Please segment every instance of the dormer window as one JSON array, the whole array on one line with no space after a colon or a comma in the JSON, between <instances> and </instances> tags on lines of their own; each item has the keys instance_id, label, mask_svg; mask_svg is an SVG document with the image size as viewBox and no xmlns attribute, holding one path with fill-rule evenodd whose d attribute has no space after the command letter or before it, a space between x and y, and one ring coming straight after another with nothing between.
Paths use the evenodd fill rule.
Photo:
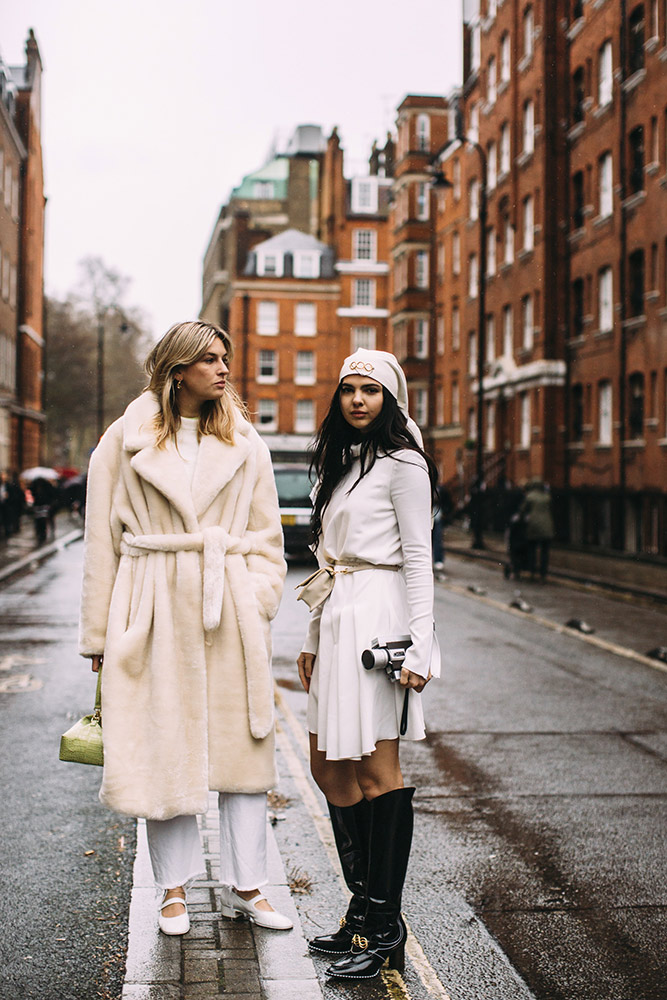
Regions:
<instances>
[{"instance_id":1,"label":"dormer window","mask_svg":"<svg viewBox=\"0 0 667 1000\"><path fill-rule=\"evenodd\" d=\"M296 251L294 254L294 260L293 271L294 277L301 278L318 278L320 270L320 253L307 251Z\"/></svg>"},{"instance_id":2,"label":"dormer window","mask_svg":"<svg viewBox=\"0 0 667 1000\"><path fill-rule=\"evenodd\" d=\"M377 178L356 178L352 179L351 200L353 213L366 214L373 214L377 213L378 207L378 191Z\"/></svg>"},{"instance_id":3,"label":"dormer window","mask_svg":"<svg viewBox=\"0 0 667 1000\"><path fill-rule=\"evenodd\" d=\"M253 187L253 194L256 199L274 199L274 187L273 182L267 181L255 181Z\"/></svg>"},{"instance_id":4,"label":"dormer window","mask_svg":"<svg viewBox=\"0 0 667 1000\"><path fill-rule=\"evenodd\" d=\"M267 252L258 252L257 257L257 272L258 276L269 277L282 277L284 268L283 255Z\"/></svg>"}]
</instances>

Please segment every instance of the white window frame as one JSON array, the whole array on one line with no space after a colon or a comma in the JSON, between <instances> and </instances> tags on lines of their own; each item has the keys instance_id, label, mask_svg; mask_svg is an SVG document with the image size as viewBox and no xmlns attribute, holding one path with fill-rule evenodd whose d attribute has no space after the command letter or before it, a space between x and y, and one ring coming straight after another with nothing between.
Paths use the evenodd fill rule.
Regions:
<instances>
[{"instance_id":1,"label":"white window frame","mask_svg":"<svg viewBox=\"0 0 667 1000\"><path fill-rule=\"evenodd\" d=\"M600 445L609 446L613 443L613 425L612 418L613 392L611 380L601 380L598 384L598 439L597 443Z\"/></svg>"},{"instance_id":2,"label":"white window frame","mask_svg":"<svg viewBox=\"0 0 667 1000\"><path fill-rule=\"evenodd\" d=\"M430 134L431 128L430 115L421 113L417 115L415 124L416 148L420 151L429 151L430 147Z\"/></svg>"},{"instance_id":3,"label":"white window frame","mask_svg":"<svg viewBox=\"0 0 667 1000\"><path fill-rule=\"evenodd\" d=\"M297 350L294 362L294 381L296 385L314 385L316 382L316 353L311 350Z\"/></svg>"},{"instance_id":4,"label":"white window frame","mask_svg":"<svg viewBox=\"0 0 667 1000\"><path fill-rule=\"evenodd\" d=\"M600 48L598 54L598 106L603 107L612 102L613 94L613 48L611 40L606 40Z\"/></svg>"},{"instance_id":5,"label":"white window frame","mask_svg":"<svg viewBox=\"0 0 667 1000\"><path fill-rule=\"evenodd\" d=\"M274 399L259 398L258 403L258 408L256 422L261 431L268 432L273 432L277 430L278 424L278 401Z\"/></svg>"},{"instance_id":6,"label":"white window frame","mask_svg":"<svg viewBox=\"0 0 667 1000\"><path fill-rule=\"evenodd\" d=\"M427 319L419 318L414 321L414 339L415 357L421 359L426 359L429 355L429 323Z\"/></svg>"},{"instance_id":7,"label":"white window frame","mask_svg":"<svg viewBox=\"0 0 667 1000\"><path fill-rule=\"evenodd\" d=\"M519 393L520 425L520 430L519 447L523 449L529 449L531 441L531 399L530 392L526 392Z\"/></svg>"},{"instance_id":8,"label":"white window frame","mask_svg":"<svg viewBox=\"0 0 667 1000\"><path fill-rule=\"evenodd\" d=\"M522 22L523 58L528 60L532 57L534 49L534 31L535 27L534 16L534 11L532 6L528 6L524 11Z\"/></svg>"},{"instance_id":9,"label":"white window frame","mask_svg":"<svg viewBox=\"0 0 667 1000\"><path fill-rule=\"evenodd\" d=\"M490 192L497 187L497 179L498 175L497 166L497 143L493 141L488 145L487 152L487 186Z\"/></svg>"},{"instance_id":10,"label":"white window frame","mask_svg":"<svg viewBox=\"0 0 667 1000\"><path fill-rule=\"evenodd\" d=\"M378 208L378 182L376 177L358 177L352 179L351 186L351 204L352 212L356 214L377 214Z\"/></svg>"},{"instance_id":11,"label":"white window frame","mask_svg":"<svg viewBox=\"0 0 667 1000\"><path fill-rule=\"evenodd\" d=\"M451 334L452 350L457 352L460 348L461 312L460 314L460 309L456 304L452 308L451 318L452 320Z\"/></svg>"},{"instance_id":12,"label":"white window frame","mask_svg":"<svg viewBox=\"0 0 667 1000\"><path fill-rule=\"evenodd\" d=\"M492 106L495 104L497 97L497 63L496 58L493 54L489 59L487 66L487 103Z\"/></svg>"},{"instance_id":13,"label":"white window frame","mask_svg":"<svg viewBox=\"0 0 667 1000\"><path fill-rule=\"evenodd\" d=\"M514 260L514 254L515 232L511 220L508 215L505 220L504 233L504 263L507 265L512 264Z\"/></svg>"},{"instance_id":14,"label":"white window frame","mask_svg":"<svg viewBox=\"0 0 667 1000\"><path fill-rule=\"evenodd\" d=\"M501 39L500 47L501 55L501 74L500 72L501 83L507 83L511 78L511 41L509 32L505 32Z\"/></svg>"},{"instance_id":15,"label":"white window frame","mask_svg":"<svg viewBox=\"0 0 667 1000\"><path fill-rule=\"evenodd\" d=\"M476 299L478 295L479 289L478 257L476 253L469 254L468 263L468 296L472 299Z\"/></svg>"},{"instance_id":16,"label":"white window frame","mask_svg":"<svg viewBox=\"0 0 667 1000\"><path fill-rule=\"evenodd\" d=\"M468 208L469 220L473 222L479 220L480 192L480 186L479 181L476 177L470 180L468 187Z\"/></svg>"},{"instance_id":17,"label":"white window frame","mask_svg":"<svg viewBox=\"0 0 667 1000\"><path fill-rule=\"evenodd\" d=\"M375 230L366 228L353 230L353 258L356 262L361 260L375 262L377 259L377 234Z\"/></svg>"},{"instance_id":18,"label":"white window frame","mask_svg":"<svg viewBox=\"0 0 667 1000\"><path fill-rule=\"evenodd\" d=\"M473 142L479 141L479 103L475 102L470 107L469 117L468 138Z\"/></svg>"},{"instance_id":19,"label":"white window frame","mask_svg":"<svg viewBox=\"0 0 667 1000\"><path fill-rule=\"evenodd\" d=\"M317 304L310 302L297 302L295 306L295 318L294 331L296 336L315 336L317 332Z\"/></svg>"},{"instance_id":20,"label":"white window frame","mask_svg":"<svg viewBox=\"0 0 667 1000\"><path fill-rule=\"evenodd\" d=\"M601 219L611 215L613 211L613 158L611 152L606 152L600 157L599 164L599 212Z\"/></svg>"},{"instance_id":21,"label":"white window frame","mask_svg":"<svg viewBox=\"0 0 667 1000\"><path fill-rule=\"evenodd\" d=\"M493 401L486 402L486 449L490 452L495 451L496 445L496 407Z\"/></svg>"},{"instance_id":22,"label":"white window frame","mask_svg":"<svg viewBox=\"0 0 667 1000\"><path fill-rule=\"evenodd\" d=\"M531 293L523 296L521 302L522 338L522 346L524 350L531 350L534 345L534 299Z\"/></svg>"},{"instance_id":23,"label":"white window frame","mask_svg":"<svg viewBox=\"0 0 667 1000\"><path fill-rule=\"evenodd\" d=\"M523 201L523 251L530 251L534 250L535 243L534 238L534 199L532 195L527 195Z\"/></svg>"},{"instance_id":24,"label":"white window frame","mask_svg":"<svg viewBox=\"0 0 667 1000\"><path fill-rule=\"evenodd\" d=\"M419 387L412 390L413 402L414 406L413 413L413 418L419 427L426 427L428 423L428 389Z\"/></svg>"},{"instance_id":25,"label":"white window frame","mask_svg":"<svg viewBox=\"0 0 667 1000\"><path fill-rule=\"evenodd\" d=\"M446 343L446 334L445 319L444 315L441 314L437 316L436 323L436 351L439 357L445 355Z\"/></svg>"},{"instance_id":26,"label":"white window frame","mask_svg":"<svg viewBox=\"0 0 667 1000\"><path fill-rule=\"evenodd\" d=\"M321 253L318 251L305 251L295 251L293 255L293 275L295 278L308 279L316 279L320 277L320 269Z\"/></svg>"},{"instance_id":27,"label":"white window frame","mask_svg":"<svg viewBox=\"0 0 667 1000\"><path fill-rule=\"evenodd\" d=\"M452 276L458 276L461 272L461 245L460 234L455 232L452 236Z\"/></svg>"},{"instance_id":28,"label":"white window frame","mask_svg":"<svg viewBox=\"0 0 667 1000\"><path fill-rule=\"evenodd\" d=\"M427 289L429 286L429 251L421 250L415 252L415 287L421 289Z\"/></svg>"},{"instance_id":29,"label":"white window frame","mask_svg":"<svg viewBox=\"0 0 667 1000\"><path fill-rule=\"evenodd\" d=\"M477 332L474 330L470 330L468 337L468 372L471 376L475 376L477 374L478 362L478 343Z\"/></svg>"},{"instance_id":30,"label":"white window frame","mask_svg":"<svg viewBox=\"0 0 667 1000\"><path fill-rule=\"evenodd\" d=\"M487 315L486 320L485 343L485 359L487 363L493 362L496 357L496 338L495 315L491 313Z\"/></svg>"},{"instance_id":31,"label":"white window frame","mask_svg":"<svg viewBox=\"0 0 667 1000\"><path fill-rule=\"evenodd\" d=\"M460 424L460 393L458 381L453 381L451 385L451 420L452 424Z\"/></svg>"},{"instance_id":32,"label":"white window frame","mask_svg":"<svg viewBox=\"0 0 667 1000\"><path fill-rule=\"evenodd\" d=\"M496 243L497 245L495 228L491 227L487 233L487 276L495 276L497 268Z\"/></svg>"},{"instance_id":33,"label":"white window frame","mask_svg":"<svg viewBox=\"0 0 667 1000\"><path fill-rule=\"evenodd\" d=\"M278 381L278 351L271 349L265 349L263 348L258 351L257 358L257 372L256 377L258 383L269 384L276 384Z\"/></svg>"},{"instance_id":34,"label":"white window frame","mask_svg":"<svg viewBox=\"0 0 667 1000\"><path fill-rule=\"evenodd\" d=\"M598 306L599 332L611 332L613 329L613 319L614 315L613 302L613 272L612 267L608 266L601 269L598 273Z\"/></svg>"},{"instance_id":35,"label":"white window frame","mask_svg":"<svg viewBox=\"0 0 667 1000\"><path fill-rule=\"evenodd\" d=\"M313 433L315 429L315 404L313 399L300 399L296 401L295 410L294 433ZM302 413L307 409L307 414Z\"/></svg>"},{"instance_id":36,"label":"white window frame","mask_svg":"<svg viewBox=\"0 0 667 1000\"><path fill-rule=\"evenodd\" d=\"M509 123L505 122L501 127L500 138L500 172L503 176L509 173L511 166L511 135Z\"/></svg>"},{"instance_id":37,"label":"white window frame","mask_svg":"<svg viewBox=\"0 0 667 1000\"><path fill-rule=\"evenodd\" d=\"M511 304L506 304L503 308L502 314L503 338L503 357L511 359L514 355L514 331L513 310Z\"/></svg>"},{"instance_id":38,"label":"white window frame","mask_svg":"<svg viewBox=\"0 0 667 1000\"><path fill-rule=\"evenodd\" d=\"M480 69L481 63L481 25L478 23L472 27L470 39L470 52L471 72L476 72Z\"/></svg>"},{"instance_id":39,"label":"white window frame","mask_svg":"<svg viewBox=\"0 0 667 1000\"><path fill-rule=\"evenodd\" d=\"M277 301L264 300L257 303L257 332L259 335L274 336L278 334L279 330L279 305Z\"/></svg>"},{"instance_id":40,"label":"white window frame","mask_svg":"<svg viewBox=\"0 0 667 1000\"><path fill-rule=\"evenodd\" d=\"M371 350L376 350L376 338L377 332L375 327L367 325L353 326L351 330L351 352L353 353L360 348Z\"/></svg>"},{"instance_id":41,"label":"white window frame","mask_svg":"<svg viewBox=\"0 0 667 1000\"><path fill-rule=\"evenodd\" d=\"M533 154L535 147L535 105L533 99L528 99L524 102L523 109L523 154L528 155Z\"/></svg>"},{"instance_id":42,"label":"white window frame","mask_svg":"<svg viewBox=\"0 0 667 1000\"><path fill-rule=\"evenodd\" d=\"M353 281L353 306L356 308L366 308L375 309L376 303L376 283L374 279L366 278L355 278Z\"/></svg>"},{"instance_id":43,"label":"white window frame","mask_svg":"<svg viewBox=\"0 0 667 1000\"><path fill-rule=\"evenodd\" d=\"M461 198L461 163L459 159L455 159L452 166L452 179L453 189L452 187L453 199L455 202L459 202Z\"/></svg>"},{"instance_id":44,"label":"white window frame","mask_svg":"<svg viewBox=\"0 0 667 1000\"><path fill-rule=\"evenodd\" d=\"M416 187L416 218L420 221L427 221L430 217L430 185L423 181L418 181Z\"/></svg>"},{"instance_id":45,"label":"white window frame","mask_svg":"<svg viewBox=\"0 0 667 1000\"><path fill-rule=\"evenodd\" d=\"M282 277L284 273L284 255L280 253L257 251L257 275L269 277ZM273 262L273 266L267 266L270 261Z\"/></svg>"}]
</instances>

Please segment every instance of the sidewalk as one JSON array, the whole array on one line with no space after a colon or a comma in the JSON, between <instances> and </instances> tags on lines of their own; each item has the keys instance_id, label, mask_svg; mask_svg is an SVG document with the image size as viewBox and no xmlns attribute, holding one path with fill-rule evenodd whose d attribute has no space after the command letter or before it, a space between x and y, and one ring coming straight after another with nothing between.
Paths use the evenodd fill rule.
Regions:
<instances>
[{"instance_id":1,"label":"sidewalk","mask_svg":"<svg viewBox=\"0 0 667 1000\"><path fill-rule=\"evenodd\" d=\"M83 525L80 519L76 519L67 511L59 511L54 520L55 535L47 540L46 544L39 546L36 541L33 520L29 515L22 515L20 531L9 538L0 540L0 582L25 569L35 562L41 561L82 536L83 532Z\"/></svg>"},{"instance_id":2,"label":"sidewalk","mask_svg":"<svg viewBox=\"0 0 667 1000\"><path fill-rule=\"evenodd\" d=\"M640 598L667 603L667 564L658 560L654 562L627 555L613 555L567 548L556 544L551 547L549 566L549 577L558 582L582 586L596 586L608 591L627 594ZM445 527L444 538L445 552L476 559L503 564L508 560L504 537L496 533L484 533L485 550L475 550L471 548L472 536L456 523Z\"/></svg>"},{"instance_id":3,"label":"sidewalk","mask_svg":"<svg viewBox=\"0 0 667 1000\"><path fill-rule=\"evenodd\" d=\"M159 932L157 924L157 902L147 846L145 821L138 821L138 837L130 911L126 977L121 1000L246 1000L321 1000L322 995L272 830L269 825L269 884L265 890L273 905L292 919L295 927L289 931L270 931L242 919L230 920L221 916L218 887L219 847L217 798L212 792L207 815L199 818L208 878L197 881L187 895L192 929L184 937L167 937Z\"/></svg>"}]
</instances>

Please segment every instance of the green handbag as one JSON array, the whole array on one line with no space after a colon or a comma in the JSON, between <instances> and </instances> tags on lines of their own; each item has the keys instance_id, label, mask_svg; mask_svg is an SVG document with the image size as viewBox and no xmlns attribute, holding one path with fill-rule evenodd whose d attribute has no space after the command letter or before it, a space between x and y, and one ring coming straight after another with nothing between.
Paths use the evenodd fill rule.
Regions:
<instances>
[{"instance_id":1,"label":"green handbag","mask_svg":"<svg viewBox=\"0 0 667 1000\"><path fill-rule=\"evenodd\" d=\"M94 712L90 715L85 716L77 722L61 737L59 759L63 761L102 766L104 762L101 709L101 688L102 666L98 673Z\"/></svg>"}]
</instances>

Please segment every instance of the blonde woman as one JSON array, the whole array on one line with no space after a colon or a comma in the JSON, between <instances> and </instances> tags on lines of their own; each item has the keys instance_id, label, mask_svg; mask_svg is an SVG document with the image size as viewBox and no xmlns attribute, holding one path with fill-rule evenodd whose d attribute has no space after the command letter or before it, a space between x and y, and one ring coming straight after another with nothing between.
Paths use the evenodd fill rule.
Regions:
<instances>
[{"instance_id":1,"label":"blonde woman","mask_svg":"<svg viewBox=\"0 0 667 1000\"><path fill-rule=\"evenodd\" d=\"M175 324L151 351L145 363L150 385L105 432L92 457L89 475L79 650L97 672L103 659L103 707L105 760L100 799L114 811L145 818L155 881L160 892L159 925L165 934L181 935L190 929L185 896L189 884L206 870L195 816L208 810L209 789L219 792L222 911L225 916L244 914L261 926L287 930L292 923L265 900L259 889L266 883L266 791L275 784L273 698L270 662L270 622L278 609L285 572L277 497L268 450L248 421L245 409L228 380L232 346L227 332L207 322Z\"/></svg>"}]
</instances>

